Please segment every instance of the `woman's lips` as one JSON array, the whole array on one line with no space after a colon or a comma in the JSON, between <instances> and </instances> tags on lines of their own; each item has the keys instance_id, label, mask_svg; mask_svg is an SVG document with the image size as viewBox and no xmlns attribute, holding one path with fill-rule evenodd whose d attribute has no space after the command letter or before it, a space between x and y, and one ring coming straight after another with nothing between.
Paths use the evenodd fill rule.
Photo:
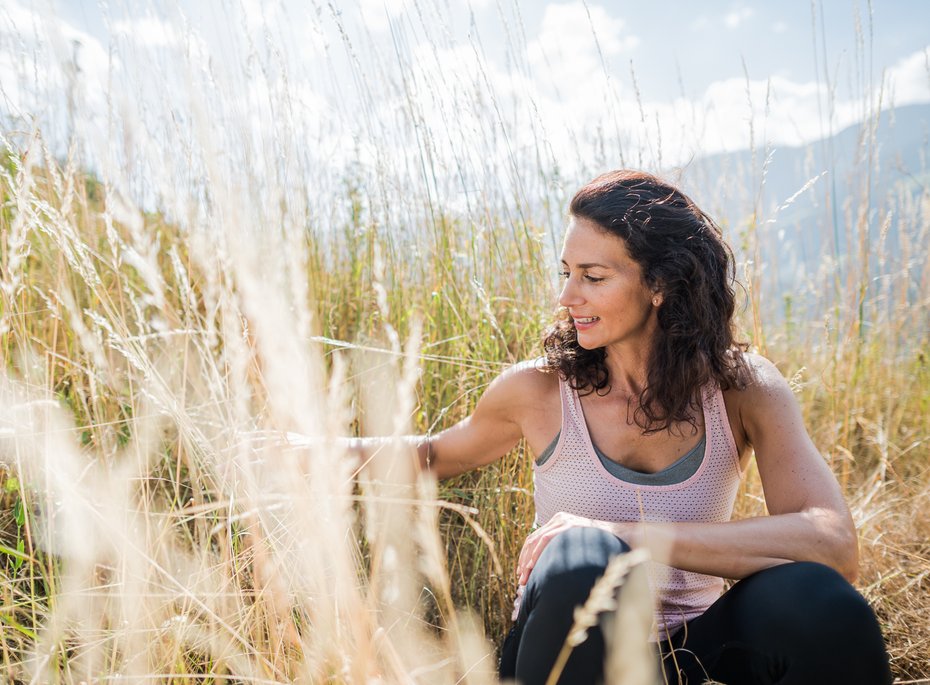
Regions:
<instances>
[{"instance_id":1,"label":"woman's lips","mask_svg":"<svg viewBox=\"0 0 930 685\"><path fill-rule=\"evenodd\" d=\"M573 322L577 330L586 330L592 327L600 320L599 317L573 317Z\"/></svg>"}]
</instances>

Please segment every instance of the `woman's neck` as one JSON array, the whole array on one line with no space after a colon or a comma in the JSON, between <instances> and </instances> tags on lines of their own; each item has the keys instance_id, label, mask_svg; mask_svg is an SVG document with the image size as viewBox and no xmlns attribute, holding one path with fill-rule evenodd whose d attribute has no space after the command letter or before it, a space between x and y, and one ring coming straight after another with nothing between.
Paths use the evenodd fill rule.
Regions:
<instances>
[{"instance_id":1,"label":"woman's neck","mask_svg":"<svg viewBox=\"0 0 930 685\"><path fill-rule=\"evenodd\" d=\"M606 348L605 366L608 372L608 380L611 390L627 396L634 397L641 393L647 384L650 350L642 345L626 345L616 344Z\"/></svg>"}]
</instances>

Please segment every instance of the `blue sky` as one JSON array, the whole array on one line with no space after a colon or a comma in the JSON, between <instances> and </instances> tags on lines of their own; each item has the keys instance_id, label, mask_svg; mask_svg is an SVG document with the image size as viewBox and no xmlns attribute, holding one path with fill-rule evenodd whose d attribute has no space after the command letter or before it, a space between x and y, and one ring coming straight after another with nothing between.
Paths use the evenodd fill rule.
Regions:
<instances>
[{"instance_id":1,"label":"blue sky","mask_svg":"<svg viewBox=\"0 0 930 685\"><path fill-rule=\"evenodd\" d=\"M588 2L588 10L611 21L597 23L595 29L606 41L620 40L620 50L608 56L612 68L625 75L630 59L642 77L638 83L645 98L670 98L680 94L679 70L687 93L695 96L715 81L743 77L743 59L752 79L778 75L801 83L823 76L824 61L831 71L848 67L857 59L857 22L864 41L870 44L873 68L878 71L930 45L930 3L913 0L891 0L869 3L858 0L791 0L784 2L732 2L728 0L703 0L699 2L660 3L648 2ZM20 3L23 7L59 15L64 21L106 43L107 33L99 4L92 0L38 0ZM409 12L414 2L401 0L340 1L333 4L347 15L357 10L364 14L375 35L382 33L390 18ZM250 2L214 2L198 0L177 3L206 32L223 30L223 17L246 7L245 12L262 12ZM495 47L507 41L495 1L473 0L470 4L488 52L499 57L503 52ZM527 37L540 35L546 17L559 7L576 7L581 3L517 1ZM116 4L110 9L114 16L129 19L155 14L153 3L130 2ZM297 17L317 11L309 2L269 2L265 12ZM815 73L814 26L821 74Z\"/></svg>"},{"instance_id":2,"label":"blue sky","mask_svg":"<svg viewBox=\"0 0 930 685\"><path fill-rule=\"evenodd\" d=\"M678 164L696 155L766 145L798 145L847 126L878 107L930 101L930 3L886 0L870 4L854 0L684 3L488 0L454 3L443 0L195 0L108 3L71 0L7 0L0 10L0 113L37 122L52 133L83 123L85 145L95 151L114 143L113 126L146 132L135 140L161 148L178 133L178 124L206 114L217 136L254 142L256 153L291 136L307 167L338 169L353 165L393 169L399 176L417 173L409 152L415 148L452 176L501 177L515 161L531 155L546 157L540 164L571 171L624 164L652 168ZM76 108L78 124L66 120Z\"/></svg>"},{"instance_id":3,"label":"blue sky","mask_svg":"<svg viewBox=\"0 0 930 685\"><path fill-rule=\"evenodd\" d=\"M623 21L623 34L636 38L636 44L628 53L641 75L640 84L644 97L651 99L671 98L680 93L676 72L680 69L686 93L692 96L700 95L712 82L733 78L744 79L742 60L751 78L761 80L775 75L801 84L823 76L824 58L823 37L826 42L826 62L831 74L838 69L844 78L857 58L857 17L862 26L863 38L868 43L869 9L868 3L840 0L812 3L807 0L790 0L783 2L722 2L717 0L687 3L620 2L601 4L609 15ZM930 45L930 2L892 1L872 2L872 56L875 73ZM812 4L817 22L817 52L821 73L815 73Z\"/></svg>"}]
</instances>

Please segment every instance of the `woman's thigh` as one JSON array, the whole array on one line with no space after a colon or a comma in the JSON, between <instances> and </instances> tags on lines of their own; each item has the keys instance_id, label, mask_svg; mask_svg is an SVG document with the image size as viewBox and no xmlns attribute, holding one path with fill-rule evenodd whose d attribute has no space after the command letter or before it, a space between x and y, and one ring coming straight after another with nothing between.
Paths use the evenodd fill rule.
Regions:
<instances>
[{"instance_id":1,"label":"woman's thigh","mask_svg":"<svg viewBox=\"0 0 930 685\"><path fill-rule=\"evenodd\" d=\"M882 685L891 681L887 655L875 615L863 597L835 571L823 565L810 562L797 562L770 568L739 581L701 616L691 621L671 639L673 650L662 657L670 683L701 684L708 677L727 683L778 683L782 685L797 685L834 682L849 685Z\"/></svg>"}]
</instances>

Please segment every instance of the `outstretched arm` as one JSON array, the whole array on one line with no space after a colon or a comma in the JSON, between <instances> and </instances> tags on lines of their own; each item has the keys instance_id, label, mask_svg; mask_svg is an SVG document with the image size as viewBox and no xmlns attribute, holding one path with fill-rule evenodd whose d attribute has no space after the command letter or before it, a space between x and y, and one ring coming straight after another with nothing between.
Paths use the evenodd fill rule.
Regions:
<instances>
[{"instance_id":1,"label":"outstretched arm","mask_svg":"<svg viewBox=\"0 0 930 685\"><path fill-rule=\"evenodd\" d=\"M491 383L478 402L472 414L448 429L431 436L408 436L405 440L416 449L420 467L440 479L455 476L491 463L502 457L514 447L523 435L522 414L528 400L537 389L540 372L529 362L509 368ZM376 458L378 450L386 444L384 438L361 438L352 441L353 449L361 460Z\"/></svg>"}]
</instances>

